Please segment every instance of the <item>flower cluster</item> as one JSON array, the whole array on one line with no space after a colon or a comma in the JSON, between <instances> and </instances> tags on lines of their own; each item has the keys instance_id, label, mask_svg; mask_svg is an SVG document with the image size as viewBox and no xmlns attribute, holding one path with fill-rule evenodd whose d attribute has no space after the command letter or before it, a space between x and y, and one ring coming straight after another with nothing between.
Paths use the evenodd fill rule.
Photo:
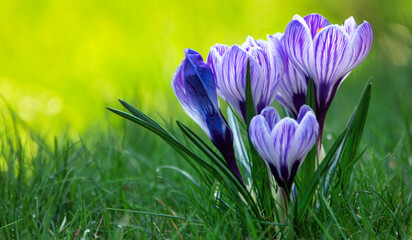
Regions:
<instances>
[{"instance_id":1,"label":"flower cluster","mask_svg":"<svg viewBox=\"0 0 412 240\"><path fill-rule=\"evenodd\" d=\"M233 134L219 108L218 95L234 108L246 125L246 102L247 74L250 73L250 87L256 114L248 127L250 140L257 152L265 162L280 188L289 193L298 170L309 151L313 148L318 138L320 144L326 114L338 88L351 71L365 59L371 47L373 36L370 24L366 21L358 26L352 17L346 20L342 26L332 24L319 14L312 14L302 18L297 14L287 26L284 34L279 33L268 35L266 40L257 40L247 36L246 43L230 46L219 44L212 46L205 63L200 54L190 49L185 49L185 58L175 72L172 82L173 89L184 110L205 132L222 155L231 171L243 182L242 176L237 165L233 145ZM305 104L309 78L314 82L315 111ZM287 109L293 118L286 117L282 119L274 108L270 107L275 99Z\"/></svg>"}]
</instances>

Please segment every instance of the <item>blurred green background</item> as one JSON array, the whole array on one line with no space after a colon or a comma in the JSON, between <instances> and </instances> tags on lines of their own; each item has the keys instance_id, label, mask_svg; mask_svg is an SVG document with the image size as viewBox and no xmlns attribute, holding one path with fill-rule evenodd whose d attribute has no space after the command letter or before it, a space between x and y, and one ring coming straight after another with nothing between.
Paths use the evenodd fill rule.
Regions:
<instances>
[{"instance_id":1,"label":"blurred green background","mask_svg":"<svg viewBox=\"0 0 412 240\"><path fill-rule=\"evenodd\" d=\"M121 98L134 103L144 111L163 115L164 119L181 118L183 113L170 88L170 84L173 73L183 57L183 49L192 48L200 52L206 58L209 49L214 43L241 44L249 34L255 38L265 38L267 34L283 31L295 13L303 16L313 12L320 13L334 23L341 23L350 16L354 16L359 24L364 20L370 22L374 31L374 41L370 55L342 84L327 118L326 129L340 129L348 120L367 80L371 77L374 85L371 110L368 121L366 139L373 145L375 136L384 137L375 140L391 148L404 135L404 119L402 113L402 103L407 115L412 107L412 67L412 0L365 0L331 1L324 0L308 1L265 0L175 1L112 1L94 0L60 1L0 1L0 94L3 98L2 110L6 102L29 126L52 135L67 130L73 138L81 136L87 129L98 126L106 126L120 120L106 111L104 106L119 107L116 99Z\"/></svg>"}]
</instances>

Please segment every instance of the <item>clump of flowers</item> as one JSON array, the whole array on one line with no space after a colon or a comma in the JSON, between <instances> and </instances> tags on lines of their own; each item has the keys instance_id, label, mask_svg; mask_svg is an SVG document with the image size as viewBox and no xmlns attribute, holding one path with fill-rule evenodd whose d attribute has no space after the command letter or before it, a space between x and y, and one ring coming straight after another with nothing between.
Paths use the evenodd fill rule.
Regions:
<instances>
[{"instance_id":1,"label":"clump of flowers","mask_svg":"<svg viewBox=\"0 0 412 240\"><path fill-rule=\"evenodd\" d=\"M304 223L309 208L316 208L316 202L319 197L326 199L330 188L339 185L344 190L350 176L365 122L370 96L370 83L368 82L357 107L347 126L337 138L325 155L321 154L322 146L322 134L327 112L339 87L353 69L359 65L367 56L372 44L373 37L371 25L366 21L358 26L353 17L348 18L343 25L334 25L319 14L311 14L302 18L297 14L286 27L285 32L268 35L266 40L256 40L249 36L244 44L230 46L217 43L211 47L206 63L199 53L191 49L184 50L184 59L177 68L172 80L172 88L184 111L200 126L217 150L217 153L195 133L181 122L177 122L184 135L190 140L197 149L187 146L152 119L126 102L120 101L131 114L114 109L110 110L145 127L160 136L188 161L211 191L216 191L214 182L221 183L219 191L230 198L238 211L248 211L260 220L284 223L290 221L294 222L294 228ZM218 96L228 104L227 113L227 120L221 110ZM272 105L276 99L285 112L283 117ZM340 172L338 181L334 181L336 171ZM199 152L204 152L205 159L199 157ZM214 194L218 198L223 198L221 194ZM290 210L292 206L294 215Z\"/></svg>"}]
</instances>

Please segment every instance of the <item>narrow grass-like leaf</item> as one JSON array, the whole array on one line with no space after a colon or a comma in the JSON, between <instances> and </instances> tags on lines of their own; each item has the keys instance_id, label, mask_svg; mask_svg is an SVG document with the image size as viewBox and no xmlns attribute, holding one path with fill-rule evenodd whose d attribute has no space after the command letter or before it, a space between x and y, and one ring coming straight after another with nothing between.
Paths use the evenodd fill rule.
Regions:
<instances>
[{"instance_id":1,"label":"narrow grass-like leaf","mask_svg":"<svg viewBox=\"0 0 412 240\"><path fill-rule=\"evenodd\" d=\"M229 125L231 129L233 134L234 148L237 156L237 160L241 163L243 170L250 184L253 184L253 180L251 174L250 163L248 155L242 139L242 135L241 135L237 119L236 118L235 114L231 108L228 108L228 117Z\"/></svg>"},{"instance_id":2,"label":"narrow grass-like leaf","mask_svg":"<svg viewBox=\"0 0 412 240\"><path fill-rule=\"evenodd\" d=\"M313 110L314 112L316 108L316 104L315 89L314 84L312 78L310 78L308 82L307 90L306 95L305 104L312 108Z\"/></svg>"},{"instance_id":3,"label":"narrow grass-like leaf","mask_svg":"<svg viewBox=\"0 0 412 240\"><path fill-rule=\"evenodd\" d=\"M315 144L313 148L311 150L307 155L305 160L302 164L300 173L301 177L301 189L306 189L309 183L315 172L316 166L316 161L317 149L320 147ZM310 78L308 82L308 84L305 103L312 108L313 111L315 111L315 106L316 102L315 97L315 90L312 78Z\"/></svg>"},{"instance_id":4,"label":"narrow grass-like leaf","mask_svg":"<svg viewBox=\"0 0 412 240\"><path fill-rule=\"evenodd\" d=\"M350 177L352 173L353 165L355 164L357 151L359 147L361 139L367 116L371 95L371 84L370 79L366 85L360 100L352 117L348 124L346 138L345 136L344 147L342 151L342 157L339 161L339 167L341 171L341 182L345 190L349 183Z\"/></svg>"},{"instance_id":5,"label":"narrow grass-like leaf","mask_svg":"<svg viewBox=\"0 0 412 240\"><path fill-rule=\"evenodd\" d=\"M182 144L173 136L159 125L150 123L155 120L146 121L142 120L142 119L125 112L116 109L108 108L107 109L113 112L118 115L138 124L151 131L160 137L174 149L184 158L206 183L208 183L207 179L203 171L198 168L194 162L190 160L190 158L197 162L201 166L215 177L216 179L221 181L222 179L221 175L211 166L207 163L198 157L198 156L188 149ZM147 116L144 114L143 118L145 119Z\"/></svg>"},{"instance_id":6,"label":"narrow grass-like leaf","mask_svg":"<svg viewBox=\"0 0 412 240\"><path fill-rule=\"evenodd\" d=\"M183 124L179 122L176 122L181 129L184 134L204 153L219 169L225 177L223 179L230 188L233 184L237 191L234 192L239 192L246 201L247 201L248 205L257 217L261 216L253 200L244 185L236 176L227 166L223 159L221 158L204 143L196 134Z\"/></svg>"},{"instance_id":7,"label":"narrow grass-like leaf","mask_svg":"<svg viewBox=\"0 0 412 240\"><path fill-rule=\"evenodd\" d=\"M257 152L254 148L249 138L250 154L250 159L252 159L251 175L254 183L253 188L256 189L258 201L261 208L266 216L272 215L272 210L276 209L274 208L269 179L269 175L267 167L264 161L260 157ZM246 82L246 97L245 101L246 109L246 124L249 137L249 125L252 119L257 113L256 112L251 85L250 60L247 61Z\"/></svg>"},{"instance_id":8,"label":"narrow grass-like leaf","mask_svg":"<svg viewBox=\"0 0 412 240\"><path fill-rule=\"evenodd\" d=\"M177 124L182 131L185 135L187 137L210 159L211 159L213 163L218 162L225 164L225 163L224 159L220 156L212 149L198 136L190 129L185 125L182 123L178 121L176 121Z\"/></svg>"},{"instance_id":9,"label":"narrow grass-like leaf","mask_svg":"<svg viewBox=\"0 0 412 240\"><path fill-rule=\"evenodd\" d=\"M322 196L320 197L323 202L323 203L326 207L331 217L339 231L339 232L341 235L342 239L347 239L346 235L343 233L342 228L339 223L332 209L324 197L325 196Z\"/></svg>"},{"instance_id":10,"label":"narrow grass-like leaf","mask_svg":"<svg viewBox=\"0 0 412 240\"><path fill-rule=\"evenodd\" d=\"M331 240L335 239L333 238L325 227L316 215L312 210L310 210L311 214L311 217L313 217L313 219L317 222L319 226L322 230L325 235L326 233L327 238Z\"/></svg>"},{"instance_id":11,"label":"narrow grass-like leaf","mask_svg":"<svg viewBox=\"0 0 412 240\"><path fill-rule=\"evenodd\" d=\"M301 198L297 198L297 219L294 221L299 224L302 220L310 206L313 196L316 192L316 190L321 178L324 176L331 166L331 162L333 158L339 149L346 133L346 128L336 140L331 148L316 171L303 193Z\"/></svg>"},{"instance_id":12,"label":"narrow grass-like leaf","mask_svg":"<svg viewBox=\"0 0 412 240\"><path fill-rule=\"evenodd\" d=\"M155 213L143 211L132 210L126 209L110 208L106 208L107 210L112 211L126 212L130 213L147 215L159 217L163 217L173 219L190 220L188 219L183 217L170 215L165 214ZM189 219L194 222L203 223L203 221L196 219Z\"/></svg>"},{"instance_id":13,"label":"narrow grass-like leaf","mask_svg":"<svg viewBox=\"0 0 412 240\"><path fill-rule=\"evenodd\" d=\"M282 105L282 109L285 117L293 118L293 115L289 112L287 108Z\"/></svg>"},{"instance_id":14,"label":"narrow grass-like leaf","mask_svg":"<svg viewBox=\"0 0 412 240\"><path fill-rule=\"evenodd\" d=\"M247 62L246 81L246 90L245 103L246 119L246 124L248 128L253 117L257 114L256 111L254 103L253 95L251 85L251 78L250 67L250 63L249 58Z\"/></svg>"}]
</instances>

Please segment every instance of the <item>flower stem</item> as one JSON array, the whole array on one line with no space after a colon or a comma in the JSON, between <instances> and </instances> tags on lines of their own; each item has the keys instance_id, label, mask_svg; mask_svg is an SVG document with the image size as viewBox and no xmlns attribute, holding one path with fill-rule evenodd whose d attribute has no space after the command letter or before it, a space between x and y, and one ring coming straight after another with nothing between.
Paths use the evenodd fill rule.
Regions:
<instances>
[{"instance_id":1,"label":"flower stem","mask_svg":"<svg viewBox=\"0 0 412 240\"><path fill-rule=\"evenodd\" d=\"M286 218L288 213L288 209L290 200L289 197L289 193L284 188L280 187L278 190L278 195L279 205L278 209L280 220L279 218L280 223L286 223Z\"/></svg>"}]
</instances>

